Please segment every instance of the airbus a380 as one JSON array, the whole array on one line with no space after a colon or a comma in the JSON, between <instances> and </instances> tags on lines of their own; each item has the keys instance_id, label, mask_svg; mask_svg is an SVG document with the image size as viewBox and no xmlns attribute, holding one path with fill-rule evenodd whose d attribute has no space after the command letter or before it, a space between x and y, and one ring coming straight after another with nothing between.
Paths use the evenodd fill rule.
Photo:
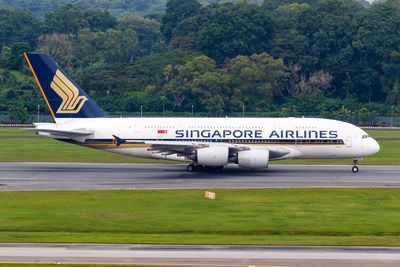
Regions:
<instances>
[{"instance_id":1,"label":"airbus a380","mask_svg":"<svg viewBox=\"0 0 400 267\"><path fill-rule=\"evenodd\" d=\"M235 163L244 168L267 168L269 161L288 159L332 159L349 158L354 159L353 172L358 172L357 160L377 153L380 148L377 142L361 129L351 124L340 121L316 118L116 118L107 116L77 84L46 54L38 53L26 53L25 56L56 123L36 123L34 130L38 133L62 141L121 154L143 158L160 159L189 162L186 170L190 172L206 167L221 169L229 163Z\"/></svg>"}]
</instances>

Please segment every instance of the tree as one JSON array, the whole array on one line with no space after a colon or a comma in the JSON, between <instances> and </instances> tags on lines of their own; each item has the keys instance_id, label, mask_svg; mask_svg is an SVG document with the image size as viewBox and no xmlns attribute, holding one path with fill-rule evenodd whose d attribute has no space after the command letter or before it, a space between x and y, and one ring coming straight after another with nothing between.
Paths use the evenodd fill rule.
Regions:
<instances>
[{"instance_id":1,"label":"tree","mask_svg":"<svg viewBox=\"0 0 400 267\"><path fill-rule=\"evenodd\" d=\"M387 96L387 100L386 100L388 104L395 105L400 105L400 83L399 79L396 79L396 80L391 91L390 90Z\"/></svg>"},{"instance_id":2,"label":"tree","mask_svg":"<svg viewBox=\"0 0 400 267\"><path fill-rule=\"evenodd\" d=\"M124 56L121 49L123 38L122 32L120 30L108 29L107 30L104 34L101 34L101 51L103 55L104 59L106 63L119 62L123 61ZM129 37L133 38L135 37L129 36L125 40L125 41L132 42L129 38ZM126 48L125 51L130 51L130 50Z\"/></svg>"},{"instance_id":3,"label":"tree","mask_svg":"<svg viewBox=\"0 0 400 267\"><path fill-rule=\"evenodd\" d=\"M111 96L120 94L124 90L130 87L126 85L129 83L124 76L123 66L118 64L113 64L95 63L84 69L83 73L76 80L92 97L104 97L109 95Z\"/></svg>"},{"instance_id":4,"label":"tree","mask_svg":"<svg viewBox=\"0 0 400 267\"><path fill-rule=\"evenodd\" d=\"M304 4L294 3L286 5L281 5L272 11L273 10L267 10L267 14L271 16L276 28L274 35L272 47L270 53L275 57L283 58L285 62L290 64L298 61L300 55L305 55L308 51L309 47L308 38L298 32L297 27L300 14L306 10L312 8L309 4L303 3Z\"/></svg>"},{"instance_id":5,"label":"tree","mask_svg":"<svg viewBox=\"0 0 400 267\"><path fill-rule=\"evenodd\" d=\"M160 25L157 21L150 19L146 19L141 17L137 15L130 15L122 18L119 22L118 28L122 31L124 35L128 34L132 35L132 32L128 33L126 31L133 31L137 40L136 51L136 55L141 57L154 53L164 52L165 46L164 39L160 31Z\"/></svg>"},{"instance_id":6,"label":"tree","mask_svg":"<svg viewBox=\"0 0 400 267\"><path fill-rule=\"evenodd\" d=\"M198 56L189 61L185 64L181 66L173 66L170 64L164 68L163 76L165 77L166 82L158 93L169 98L176 108L183 110L188 109L184 107L191 105L196 105L200 110L204 110L204 106L208 103L211 98L218 94L228 98L230 88L227 84L226 80L227 76L223 74L216 69L215 61L205 56Z\"/></svg>"},{"instance_id":7,"label":"tree","mask_svg":"<svg viewBox=\"0 0 400 267\"><path fill-rule=\"evenodd\" d=\"M178 23L173 32L173 37L169 43L169 45L175 48L195 51L197 48L197 42L199 26L199 17L195 16L187 18L182 21Z\"/></svg>"},{"instance_id":8,"label":"tree","mask_svg":"<svg viewBox=\"0 0 400 267\"><path fill-rule=\"evenodd\" d=\"M114 28L116 27L118 23L116 18L110 14L107 10L96 10L88 9L83 12L83 16L88 23L89 27L90 27L91 31L105 31L110 28Z\"/></svg>"},{"instance_id":9,"label":"tree","mask_svg":"<svg viewBox=\"0 0 400 267\"><path fill-rule=\"evenodd\" d=\"M351 113L347 108L343 107L335 111L330 115L328 116L330 117L337 120L344 121L349 121L351 116Z\"/></svg>"},{"instance_id":10,"label":"tree","mask_svg":"<svg viewBox=\"0 0 400 267\"><path fill-rule=\"evenodd\" d=\"M91 32L89 28L85 28L78 31L76 35L76 42L75 47L80 48L75 50L76 58L79 59L80 66L85 67L92 63L96 62L100 62L104 60L103 56L101 52L104 33L102 32Z\"/></svg>"},{"instance_id":11,"label":"tree","mask_svg":"<svg viewBox=\"0 0 400 267\"><path fill-rule=\"evenodd\" d=\"M12 43L19 42L24 42L28 43L30 47L34 48L35 46L36 38L40 35L42 30L41 26L41 22L29 12L26 10L11 10L0 6L0 47L6 46L10 47Z\"/></svg>"},{"instance_id":12,"label":"tree","mask_svg":"<svg viewBox=\"0 0 400 267\"><path fill-rule=\"evenodd\" d=\"M233 110L238 108L238 104L235 104L236 97L233 92L235 90L232 86L232 76L217 69L211 69L211 70L197 76L193 80L190 84L190 99L198 106L199 104L207 110L210 114L217 116L225 115L222 112Z\"/></svg>"},{"instance_id":13,"label":"tree","mask_svg":"<svg viewBox=\"0 0 400 267\"><path fill-rule=\"evenodd\" d=\"M67 34L74 33L78 32L79 29L89 27L89 23L86 19L81 9L75 6L70 3L66 4L67 5L62 6L55 11L46 13L44 17L45 19L45 25L47 26L49 34L54 32Z\"/></svg>"},{"instance_id":14,"label":"tree","mask_svg":"<svg viewBox=\"0 0 400 267\"><path fill-rule=\"evenodd\" d=\"M41 35L38 39L38 46L37 50L44 53L48 54L59 64L63 66L67 70L71 70L76 65L74 43L74 36L71 34L64 34L55 33L51 34Z\"/></svg>"},{"instance_id":15,"label":"tree","mask_svg":"<svg viewBox=\"0 0 400 267\"><path fill-rule=\"evenodd\" d=\"M24 52L29 51L30 47L28 43L26 42L17 42L12 44L10 48L10 52L9 56L7 60L7 65L10 69L19 70L21 67L22 61L24 57Z\"/></svg>"},{"instance_id":16,"label":"tree","mask_svg":"<svg viewBox=\"0 0 400 267\"><path fill-rule=\"evenodd\" d=\"M221 95L214 95L208 102L206 106L207 111L208 111L211 116L217 116L215 117L226 115L224 114L224 110L225 104L223 98Z\"/></svg>"},{"instance_id":17,"label":"tree","mask_svg":"<svg viewBox=\"0 0 400 267\"><path fill-rule=\"evenodd\" d=\"M186 18L193 16L197 14L200 8L200 3L196 0L169 0L166 5L166 12L162 20L161 31L165 37L168 43L171 40L174 29L178 23Z\"/></svg>"},{"instance_id":18,"label":"tree","mask_svg":"<svg viewBox=\"0 0 400 267\"><path fill-rule=\"evenodd\" d=\"M26 9L33 13L36 17L43 17L47 12L51 12L68 3L71 3L81 7L86 10L91 10L100 9L109 11L113 16L120 17L134 13L142 15L157 12L163 12L165 9L165 4L166 0L126 0L56 0L58 1L50 0L17 0L19 1L11 0L1 0L2 5L6 5L15 10Z\"/></svg>"},{"instance_id":19,"label":"tree","mask_svg":"<svg viewBox=\"0 0 400 267\"><path fill-rule=\"evenodd\" d=\"M79 49L76 49L76 57L80 59L81 65L85 67L90 64L95 62L120 63L132 63L138 53L137 39L135 34L132 30L128 30L124 34L121 30L109 28L104 32L92 32L87 28L79 30L76 40Z\"/></svg>"},{"instance_id":20,"label":"tree","mask_svg":"<svg viewBox=\"0 0 400 267\"><path fill-rule=\"evenodd\" d=\"M300 4L305 3L311 5L315 5L321 0L278 0L280 1L274 0L264 0L262 6L267 10L273 11L278 8L282 6L294 4Z\"/></svg>"},{"instance_id":21,"label":"tree","mask_svg":"<svg viewBox=\"0 0 400 267\"><path fill-rule=\"evenodd\" d=\"M199 27L196 44L197 48L208 56L214 59L218 63L222 63L225 59L234 57L238 55L249 55L266 51L270 47L270 43L272 39L273 27L273 22L262 9L255 5L244 3L237 3L235 4L227 3L221 4L211 4L203 8L198 15Z\"/></svg>"},{"instance_id":22,"label":"tree","mask_svg":"<svg viewBox=\"0 0 400 267\"><path fill-rule=\"evenodd\" d=\"M287 69L284 65L282 59L274 59L266 53L252 55L251 57L243 56L239 56L228 62L219 69L214 60L206 56L199 56L181 66L167 65L164 69L163 76L165 77L166 83L157 91L153 91L153 93L158 93L167 97L172 101L177 109L187 110L192 105L196 105L197 109L220 115L224 112L238 111L245 104L249 104L254 110L258 103L264 103L259 106L264 106L266 98L271 104L274 97L279 97L279 88L284 80L288 77ZM219 110L216 109L218 102L221 106ZM151 88L153 90L157 88Z\"/></svg>"},{"instance_id":23,"label":"tree","mask_svg":"<svg viewBox=\"0 0 400 267\"><path fill-rule=\"evenodd\" d=\"M26 107L25 107L21 104L16 104L18 105L13 105L9 107L8 112L9 118L12 120L16 120L18 124L19 123L24 123L27 121L28 115L28 111Z\"/></svg>"},{"instance_id":24,"label":"tree","mask_svg":"<svg viewBox=\"0 0 400 267\"><path fill-rule=\"evenodd\" d=\"M353 112L355 122L360 125L371 125L374 120L376 115L375 113L370 111L365 107L363 107Z\"/></svg>"},{"instance_id":25,"label":"tree","mask_svg":"<svg viewBox=\"0 0 400 267\"><path fill-rule=\"evenodd\" d=\"M134 65L127 66L126 70L129 75L132 79L133 86L132 90L139 91L144 91L146 87L153 93L158 93L161 89L164 84L168 81L163 74L166 66L171 65L170 69L175 68L175 69L193 59L194 57L199 56L199 54L180 50L173 50L163 53L153 54L141 58L136 61Z\"/></svg>"},{"instance_id":26,"label":"tree","mask_svg":"<svg viewBox=\"0 0 400 267\"><path fill-rule=\"evenodd\" d=\"M124 56L124 62L126 62L132 64L137 55L139 54L138 41L136 34L132 29L127 29L124 33L122 37L121 44L121 50Z\"/></svg>"},{"instance_id":27,"label":"tree","mask_svg":"<svg viewBox=\"0 0 400 267\"><path fill-rule=\"evenodd\" d=\"M359 25L358 31L354 35L354 39L353 43L359 53L358 55L361 60L367 60L386 59L394 49L398 49L398 46L400 38L399 34L400 30L400 15L399 8L387 3L381 3L372 6L372 7L364 11L357 17Z\"/></svg>"},{"instance_id":28,"label":"tree","mask_svg":"<svg viewBox=\"0 0 400 267\"><path fill-rule=\"evenodd\" d=\"M323 70L316 71L308 75L301 72L301 66L297 64L291 64L290 67L291 74L290 77L290 83L288 83L286 89L288 94L293 97L299 97L301 98L307 95L315 95L320 92L323 96L327 96L331 95L334 91L332 87L333 76L329 73Z\"/></svg>"},{"instance_id":29,"label":"tree","mask_svg":"<svg viewBox=\"0 0 400 267\"><path fill-rule=\"evenodd\" d=\"M11 49L9 47L5 46L4 46L1 51L0 58L0 67L2 68L6 68L8 63L8 58L10 57Z\"/></svg>"},{"instance_id":30,"label":"tree","mask_svg":"<svg viewBox=\"0 0 400 267\"><path fill-rule=\"evenodd\" d=\"M227 66L228 73L232 75L233 83L234 88L240 91L235 94L244 96L243 101L254 107L259 100L268 99L272 103L273 98L280 95L280 88L285 82L289 75L288 69L284 64L282 59L275 59L267 53L262 53L260 54L255 54L249 57L247 56L238 56L230 61Z\"/></svg>"},{"instance_id":31,"label":"tree","mask_svg":"<svg viewBox=\"0 0 400 267\"><path fill-rule=\"evenodd\" d=\"M162 111L163 104L162 101L162 97L158 95L155 95L149 94L145 92L130 92L126 93L121 101L121 111L134 112L138 112L141 110L141 106L145 111L159 112Z\"/></svg>"}]
</instances>

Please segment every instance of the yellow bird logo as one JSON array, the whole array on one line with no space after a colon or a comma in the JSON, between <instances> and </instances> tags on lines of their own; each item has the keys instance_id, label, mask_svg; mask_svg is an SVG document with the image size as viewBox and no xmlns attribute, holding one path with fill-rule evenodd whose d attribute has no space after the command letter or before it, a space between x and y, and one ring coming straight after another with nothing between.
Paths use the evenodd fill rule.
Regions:
<instances>
[{"instance_id":1,"label":"yellow bird logo","mask_svg":"<svg viewBox=\"0 0 400 267\"><path fill-rule=\"evenodd\" d=\"M62 98L62 102L58 109L56 113L78 113L81 109L83 105L88 99L84 96L79 96L79 91L77 87L71 82L69 80L61 71L57 70L50 85L50 87Z\"/></svg>"}]
</instances>

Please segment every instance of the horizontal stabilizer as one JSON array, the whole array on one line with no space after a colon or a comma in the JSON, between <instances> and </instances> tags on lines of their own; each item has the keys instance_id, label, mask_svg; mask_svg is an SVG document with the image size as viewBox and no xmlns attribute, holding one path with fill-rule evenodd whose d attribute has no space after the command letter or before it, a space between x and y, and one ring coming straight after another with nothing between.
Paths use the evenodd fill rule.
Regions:
<instances>
[{"instance_id":1,"label":"horizontal stabilizer","mask_svg":"<svg viewBox=\"0 0 400 267\"><path fill-rule=\"evenodd\" d=\"M31 128L33 129L26 129L29 130L34 131L37 133L46 133L52 135L61 136L74 137L78 137L87 136L93 134L93 132L91 131L86 131L85 129L67 130L46 129L35 128Z\"/></svg>"}]
</instances>

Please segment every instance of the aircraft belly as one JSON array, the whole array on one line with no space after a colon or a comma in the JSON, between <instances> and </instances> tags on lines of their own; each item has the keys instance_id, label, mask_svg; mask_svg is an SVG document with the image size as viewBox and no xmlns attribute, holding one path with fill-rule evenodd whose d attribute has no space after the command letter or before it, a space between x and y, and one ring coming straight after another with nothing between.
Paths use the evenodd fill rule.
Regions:
<instances>
[{"instance_id":1,"label":"aircraft belly","mask_svg":"<svg viewBox=\"0 0 400 267\"><path fill-rule=\"evenodd\" d=\"M171 160L176 161L191 162L191 160L186 158L185 156L179 156L175 153L173 154L169 154L161 153L154 151L149 151L147 147L140 147L136 148L122 148L102 149L102 150L119 154L136 157L150 159L154 159Z\"/></svg>"},{"instance_id":2,"label":"aircraft belly","mask_svg":"<svg viewBox=\"0 0 400 267\"><path fill-rule=\"evenodd\" d=\"M301 156L297 158L302 159L343 159L347 158L358 157L360 156L358 152L348 148L343 145L334 146L330 145L320 145L317 150L316 148L311 146L309 147L304 147L298 148L301 152Z\"/></svg>"}]
</instances>

